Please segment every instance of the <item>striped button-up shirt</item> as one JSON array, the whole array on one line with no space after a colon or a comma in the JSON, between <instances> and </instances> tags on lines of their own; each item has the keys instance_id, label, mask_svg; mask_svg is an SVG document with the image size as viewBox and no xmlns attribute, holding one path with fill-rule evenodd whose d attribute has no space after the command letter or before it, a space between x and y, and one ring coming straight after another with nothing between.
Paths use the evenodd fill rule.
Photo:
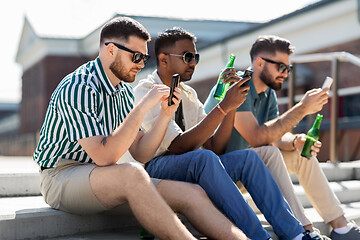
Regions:
<instances>
[{"instance_id":1,"label":"striped button-up shirt","mask_svg":"<svg viewBox=\"0 0 360 240\"><path fill-rule=\"evenodd\" d=\"M51 97L43 125L40 132L40 137L38 145L34 153L34 159L41 167L52 167L56 166L59 159L69 159L81 162L85 162L92 163L91 159L80 145L77 140L93 136L100 135L108 136L113 131L122 123L133 107L134 97L131 86L121 81L116 87L112 86L104 71L99 58L98 58L81 66L63 79L55 90Z\"/></svg>"}]
</instances>

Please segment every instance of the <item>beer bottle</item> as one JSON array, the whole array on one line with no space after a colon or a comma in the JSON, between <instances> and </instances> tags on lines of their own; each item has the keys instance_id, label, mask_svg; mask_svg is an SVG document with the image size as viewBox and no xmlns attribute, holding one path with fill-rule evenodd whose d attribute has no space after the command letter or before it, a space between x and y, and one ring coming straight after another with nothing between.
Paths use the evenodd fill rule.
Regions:
<instances>
[{"instance_id":1,"label":"beer bottle","mask_svg":"<svg viewBox=\"0 0 360 240\"><path fill-rule=\"evenodd\" d=\"M317 142L319 138L319 130L320 126L323 116L319 114L318 114L316 119L312 127L307 133L306 140L304 144L303 148L301 152L301 156L308 158L311 158L311 146L313 146L315 142Z\"/></svg>"},{"instance_id":2,"label":"beer bottle","mask_svg":"<svg viewBox=\"0 0 360 240\"><path fill-rule=\"evenodd\" d=\"M222 83L221 74L218 79L217 86L214 94L214 98L221 101L225 96L227 90L230 84L231 83L225 83L227 84ZM233 68L235 57L236 56L232 54L231 53L230 58L226 66L226 68Z\"/></svg>"},{"instance_id":3,"label":"beer bottle","mask_svg":"<svg viewBox=\"0 0 360 240\"><path fill-rule=\"evenodd\" d=\"M154 239L154 236L150 233L143 227L141 225L140 234L140 239Z\"/></svg>"}]
</instances>

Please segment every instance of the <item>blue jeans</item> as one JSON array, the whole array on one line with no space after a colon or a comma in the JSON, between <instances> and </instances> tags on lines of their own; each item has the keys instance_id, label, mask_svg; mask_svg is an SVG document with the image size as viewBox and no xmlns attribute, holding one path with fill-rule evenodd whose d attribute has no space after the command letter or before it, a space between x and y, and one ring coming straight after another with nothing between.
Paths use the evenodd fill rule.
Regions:
<instances>
[{"instance_id":1,"label":"blue jeans","mask_svg":"<svg viewBox=\"0 0 360 240\"><path fill-rule=\"evenodd\" d=\"M146 169L151 177L162 179L166 179L196 183L200 185L206 192L216 207L224 214L250 238L254 240L262 240L267 239L271 236L262 226L256 215L247 203L240 192L235 183L240 180L251 195L255 203L268 221L273 227L274 231L280 239L289 240L293 238L304 231L301 225L294 217L291 212L290 208L284 199L276 183L271 174L263 162L255 152L251 150L245 150L235 151L219 156L208 150L198 150L179 155L168 155L155 158L146 165Z\"/></svg>"}]
</instances>

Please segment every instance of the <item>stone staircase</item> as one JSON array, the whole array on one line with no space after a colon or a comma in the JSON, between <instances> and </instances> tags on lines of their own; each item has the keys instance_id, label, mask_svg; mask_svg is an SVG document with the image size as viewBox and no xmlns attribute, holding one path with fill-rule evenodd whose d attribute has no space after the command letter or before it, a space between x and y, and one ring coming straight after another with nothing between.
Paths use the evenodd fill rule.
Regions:
<instances>
[{"instance_id":1,"label":"stone staircase","mask_svg":"<svg viewBox=\"0 0 360 240\"><path fill-rule=\"evenodd\" d=\"M116 212L93 215L82 216L74 215L51 209L43 200L39 191L39 175L37 166L30 157L0 157L0 240L25 239L56 239L60 240L99 239L99 240L114 239L132 240L139 239L139 231L140 227L127 205L118 208ZM360 161L348 163L342 163L335 165L328 163L320 163L323 169L330 182L331 187L339 198L343 205L345 212L347 218L360 224ZM292 176L292 179L295 184L295 189L302 203L306 207L306 212L317 228L324 234L329 234L331 229L326 225L317 213L311 206L301 186L299 186L296 178ZM270 227L264 218L258 211L252 202L251 197L247 194L244 195L257 213L259 218L276 240L277 239ZM196 236L200 236L183 217L182 219Z\"/></svg>"}]
</instances>

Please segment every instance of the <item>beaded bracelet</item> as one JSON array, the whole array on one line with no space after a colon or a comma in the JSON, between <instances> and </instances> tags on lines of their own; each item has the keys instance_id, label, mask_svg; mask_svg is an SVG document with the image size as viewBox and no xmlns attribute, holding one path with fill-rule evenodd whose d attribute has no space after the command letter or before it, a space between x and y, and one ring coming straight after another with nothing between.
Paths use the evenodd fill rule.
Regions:
<instances>
[{"instance_id":1,"label":"beaded bracelet","mask_svg":"<svg viewBox=\"0 0 360 240\"><path fill-rule=\"evenodd\" d=\"M215 107L217 107L217 110L218 108L220 112L225 116L228 114L223 110L219 104Z\"/></svg>"}]
</instances>

